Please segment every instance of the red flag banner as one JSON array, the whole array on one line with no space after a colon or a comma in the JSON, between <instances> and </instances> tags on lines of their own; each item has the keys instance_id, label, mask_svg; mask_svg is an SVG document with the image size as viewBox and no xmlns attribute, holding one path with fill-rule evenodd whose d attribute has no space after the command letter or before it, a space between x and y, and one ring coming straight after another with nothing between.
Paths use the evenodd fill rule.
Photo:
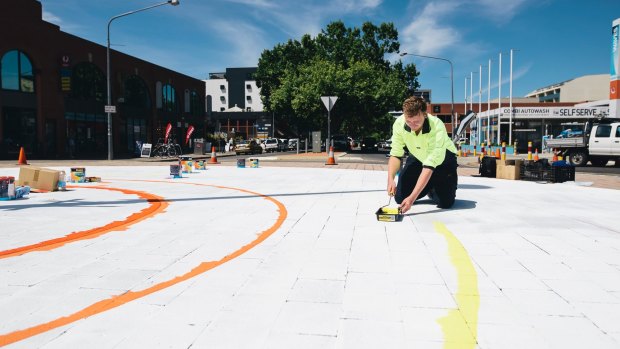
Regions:
<instances>
[{"instance_id":1,"label":"red flag banner","mask_svg":"<svg viewBox=\"0 0 620 349\"><path fill-rule=\"evenodd\" d=\"M191 135L194 131L194 127L191 125L190 125L187 130L187 133L185 139L185 144L187 145L191 136Z\"/></svg>"},{"instance_id":2,"label":"red flag banner","mask_svg":"<svg viewBox=\"0 0 620 349\"><path fill-rule=\"evenodd\" d=\"M168 123L166 127L164 142L165 143L167 143L172 127L171 123Z\"/></svg>"}]
</instances>

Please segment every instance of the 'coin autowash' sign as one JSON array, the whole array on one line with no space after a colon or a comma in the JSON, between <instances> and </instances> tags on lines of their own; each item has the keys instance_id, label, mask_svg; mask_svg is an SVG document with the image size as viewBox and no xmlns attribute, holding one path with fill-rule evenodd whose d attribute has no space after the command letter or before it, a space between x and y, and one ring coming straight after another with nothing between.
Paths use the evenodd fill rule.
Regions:
<instances>
[{"instance_id":1,"label":"'coin autowash' sign","mask_svg":"<svg viewBox=\"0 0 620 349\"><path fill-rule=\"evenodd\" d=\"M609 107L517 107L513 109L513 117L519 119L581 119L607 117L609 113ZM510 108L502 108L502 119L508 118L510 114Z\"/></svg>"}]
</instances>

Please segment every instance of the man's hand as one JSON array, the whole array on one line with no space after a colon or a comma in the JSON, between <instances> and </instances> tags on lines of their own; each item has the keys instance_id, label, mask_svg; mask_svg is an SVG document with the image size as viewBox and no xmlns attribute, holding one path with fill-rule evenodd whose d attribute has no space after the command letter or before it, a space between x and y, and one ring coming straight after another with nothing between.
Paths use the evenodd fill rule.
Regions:
<instances>
[{"instance_id":1,"label":"man's hand","mask_svg":"<svg viewBox=\"0 0 620 349\"><path fill-rule=\"evenodd\" d=\"M395 182L392 178L388 178L387 191L387 192L389 196L394 196L396 191L396 186Z\"/></svg>"},{"instance_id":2,"label":"man's hand","mask_svg":"<svg viewBox=\"0 0 620 349\"><path fill-rule=\"evenodd\" d=\"M413 203L415 200L415 198L411 196L408 196L402 201L400 205L401 213L406 213L410 209L413 204Z\"/></svg>"}]
</instances>

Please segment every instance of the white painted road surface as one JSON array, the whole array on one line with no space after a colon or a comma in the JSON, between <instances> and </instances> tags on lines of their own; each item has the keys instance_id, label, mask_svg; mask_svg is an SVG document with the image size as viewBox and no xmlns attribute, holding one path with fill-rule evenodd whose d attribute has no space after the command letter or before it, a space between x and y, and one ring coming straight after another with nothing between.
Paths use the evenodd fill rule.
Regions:
<instances>
[{"instance_id":1,"label":"white painted road surface","mask_svg":"<svg viewBox=\"0 0 620 349\"><path fill-rule=\"evenodd\" d=\"M66 192L32 193L28 199L0 201L0 345L9 348L436 348L620 348L620 228L617 217L620 197L617 190L588 187L577 183L549 184L460 176L455 207L441 211L428 199L419 200L401 222L377 222L375 211L387 203L386 172L328 168L245 168L209 166L207 170L170 180L168 166L87 166L85 175L102 177L103 182L74 184ZM1 175L18 175L18 168L3 168Z\"/></svg>"}]
</instances>

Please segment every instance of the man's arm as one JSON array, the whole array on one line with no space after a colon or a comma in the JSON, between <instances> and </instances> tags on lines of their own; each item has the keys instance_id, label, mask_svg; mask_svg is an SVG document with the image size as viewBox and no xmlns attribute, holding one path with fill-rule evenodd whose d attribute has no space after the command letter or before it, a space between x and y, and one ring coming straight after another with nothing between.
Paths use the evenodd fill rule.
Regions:
<instances>
[{"instance_id":1,"label":"man's arm","mask_svg":"<svg viewBox=\"0 0 620 349\"><path fill-rule=\"evenodd\" d=\"M393 196L396 191L396 184L394 180L395 176L399 171L401 166L401 162L400 158L394 156L390 156L388 163L388 178L387 189L388 195Z\"/></svg>"}]
</instances>

